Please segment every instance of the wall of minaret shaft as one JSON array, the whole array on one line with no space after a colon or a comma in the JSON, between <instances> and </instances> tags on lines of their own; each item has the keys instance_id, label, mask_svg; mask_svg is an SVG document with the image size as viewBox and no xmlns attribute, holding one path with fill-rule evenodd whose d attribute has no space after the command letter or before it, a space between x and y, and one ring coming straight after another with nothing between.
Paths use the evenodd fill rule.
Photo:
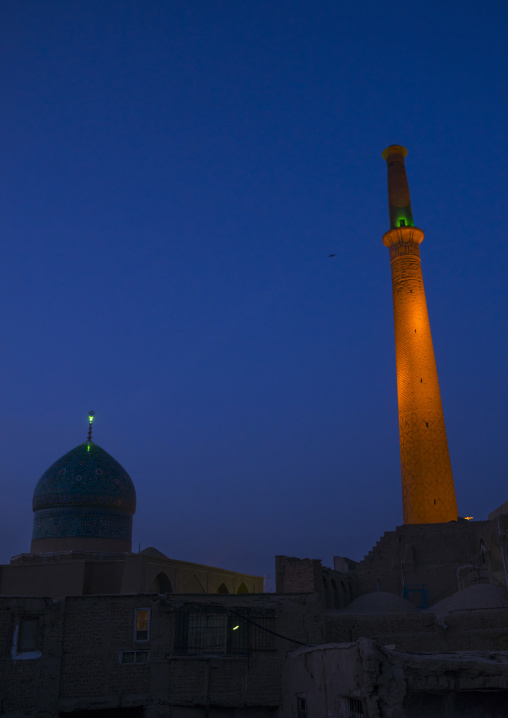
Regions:
<instances>
[{"instance_id":1,"label":"wall of minaret shaft","mask_svg":"<svg viewBox=\"0 0 508 718\"><path fill-rule=\"evenodd\" d=\"M420 261L419 246L423 239L423 231L414 227L404 162L407 151L399 146L390 146L383 154L388 166L388 180L391 229L383 237L383 243L390 249L394 314L400 446L402 481L403 519L405 524L441 523L457 519L458 512L433 346Z\"/></svg>"}]
</instances>

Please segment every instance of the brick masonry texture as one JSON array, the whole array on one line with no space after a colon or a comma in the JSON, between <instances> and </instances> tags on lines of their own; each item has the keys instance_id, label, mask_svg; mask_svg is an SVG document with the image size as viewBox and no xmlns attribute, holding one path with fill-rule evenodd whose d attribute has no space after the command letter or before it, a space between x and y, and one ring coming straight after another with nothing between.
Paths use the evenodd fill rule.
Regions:
<instances>
[{"instance_id":1,"label":"brick masonry texture","mask_svg":"<svg viewBox=\"0 0 508 718\"><path fill-rule=\"evenodd\" d=\"M404 523L412 524L445 522L457 519L457 507L435 359L422 275L418 246L423 238L423 232L416 228L405 227L391 230L383 237L384 244L390 248L394 313L401 464L403 509Z\"/></svg>"},{"instance_id":2,"label":"brick masonry texture","mask_svg":"<svg viewBox=\"0 0 508 718\"><path fill-rule=\"evenodd\" d=\"M156 715L159 708L168 708L160 714L173 718L177 707L190 710L193 706L204 707L210 712L238 708L262 716L271 714L280 703L280 682L281 668L287 654L298 644L281 638L275 639L274 650L255 650L248 655L200 656L175 656L175 622L178 611L185 605L219 610L249 608L255 619L256 611L274 611L276 632L306 644L313 644L323 639L319 600L312 594L277 597L267 594L240 596L199 596L128 595L72 597L59 600L16 598L0 598L0 715L18 718L21 712L30 718L53 718L61 711L88 710L99 708L142 706ZM13 619L22 615L37 615L41 616L43 637L41 658L14 661L11 655ZM150 640L141 642L134 639L135 608L150 608ZM141 664L121 664L118 657L122 651L149 651L149 662Z\"/></svg>"},{"instance_id":3,"label":"brick masonry texture","mask_svg":"<svg viewBox=\"0 0 508 718\"><path fill-rule=\"evenodd\" d=\"M279 637L273 652L254 652L247 656L178 656L174 655L175 617L182 606L234 608L271 609L276 613L275 630L283 636L300 641L308 646L332 643L343 644L369 638L400 651L440 652L465 651L506 651L508 647L506 632L508 608L454 612L447 616L445 624L430 612L389 615L323 611L320 597L315 594L267 595L245 597L234 596L163 596L151 595L76 597L61 600L14 598L0 598L0 679L1 693L0 714L7 717L53 718L61 711L142 706L146 716L193 717L233 715L237 718L274 715L282 700L281 673L288 655L299 648L297 644ZM40 615L42 622L42 655L39 659L14 661L10 654L12 642L12 619L24 615ZM142 607L151 610L151 639L146 642L134 642L134 609ZM120 665L118 659L120 650L141 650L150 651L149 663L137 665Z\"/></svg>"},{"instance_id":4,"label":"brick masonry texture","mask_svg":"<svg viewBox=\"0 0 508 718\"><path fill-rule=\"evenodd\" d=\"M388 178L388 199L391 229L383 235L383 243L389 248L392 277L394 315L402 486L404 524L439 523L457 519L458 514L435 359L421 268L419 245L423 240L423 231L414 226L404 159L407 154L406 148L393 144L382 153L387 162Z\"/></svg>"}]
</instances>

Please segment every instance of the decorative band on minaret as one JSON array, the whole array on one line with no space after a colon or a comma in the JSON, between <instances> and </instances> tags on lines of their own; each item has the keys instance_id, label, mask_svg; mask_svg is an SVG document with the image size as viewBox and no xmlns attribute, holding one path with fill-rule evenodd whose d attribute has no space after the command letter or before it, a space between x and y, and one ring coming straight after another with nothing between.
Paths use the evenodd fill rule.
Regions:
<instances>
[{"instance_id":1,"label":"decorative band on minaret","mask_svg":"<svg viewBox=\"0 0 508 718\"><path fill-rule=\"evenodd\" d=\"M404 159L408 151L400 145L392 145L381 154L388 164L388 194L391 229L383 235L383 244L389 248L392 275L401 463L402 478L403 516L405 524L440 523L458 519L458 514L449 452L420 262L419 247L424 235L422 230L414 226Z\"/></svg>"}]
</instances>

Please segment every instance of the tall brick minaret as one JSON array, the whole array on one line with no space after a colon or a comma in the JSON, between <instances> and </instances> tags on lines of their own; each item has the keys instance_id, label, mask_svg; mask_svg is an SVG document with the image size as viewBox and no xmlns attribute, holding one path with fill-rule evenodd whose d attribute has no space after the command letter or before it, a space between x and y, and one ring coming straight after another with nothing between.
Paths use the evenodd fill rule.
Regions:
<instances>
[{"instance_id":1,"label":"tall brick minaret","mask_svg":"<svg viewBox=\"0 0 508 718\"><path fill-rule=\"evenodd\" d=\"M414 226L404 159L408 151L400 145L391 145L382 153L388 167L388 194L391 229L383 235L383 242L390 250L394 312L400 444L402 479L403 519L405 524L441 523L457 519L458 514L442 406L420 262L419 247L424 235L422 230Z\"/></svg>"}]
</instances>

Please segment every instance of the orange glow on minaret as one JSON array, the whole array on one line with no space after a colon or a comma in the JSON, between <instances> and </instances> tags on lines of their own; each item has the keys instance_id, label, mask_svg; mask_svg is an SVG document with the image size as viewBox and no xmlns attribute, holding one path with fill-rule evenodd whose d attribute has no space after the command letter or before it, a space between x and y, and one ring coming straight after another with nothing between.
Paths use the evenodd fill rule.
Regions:
<instances>
[{"instance_id":1,"label":"orange glow on minaret","mask_svg":"<svg viewBox=\"0 0 508 718\"><path fill-rule=\"evenodd\" d=\"M383 242L390 250L394 312L400 446L402 478L403 518L405 524L441 523L457 519L458 514L450 459L422 275L419 248L424 236L422 229L414 227L404 159L408 152L404 147L392 145L382 153L388 167L388 192L391 229L383 235Z\"/></svg>"}]
</instances>

